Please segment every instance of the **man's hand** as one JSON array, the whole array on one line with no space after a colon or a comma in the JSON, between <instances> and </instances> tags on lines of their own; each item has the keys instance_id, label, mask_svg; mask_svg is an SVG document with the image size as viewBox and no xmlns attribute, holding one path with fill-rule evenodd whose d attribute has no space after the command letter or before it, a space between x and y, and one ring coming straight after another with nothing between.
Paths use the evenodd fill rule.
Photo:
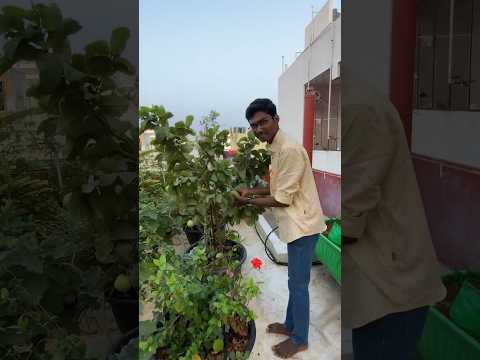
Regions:
<instances>
[{"instance_id":1,"label":"man's hand","mask_svg":"<svg viewBox=\"0 0 480 360\"><path fill-rule=\"evenodd\" d=\"M247 188L239 188L235 190L240 194L241 197L248 197L253 194L252 193L251 189Z\"/></svg>"},{"instance_id":2,"label":"man's hand","mask_svg":"<svg viewBox=\"0 0 480 360\"><path fill-rule=\"evenodd\" d=\"M235 197L234 207L240 207L248 204L249 198L242 196L237 196L239 197Z\"/></svg>"}]
</instances>

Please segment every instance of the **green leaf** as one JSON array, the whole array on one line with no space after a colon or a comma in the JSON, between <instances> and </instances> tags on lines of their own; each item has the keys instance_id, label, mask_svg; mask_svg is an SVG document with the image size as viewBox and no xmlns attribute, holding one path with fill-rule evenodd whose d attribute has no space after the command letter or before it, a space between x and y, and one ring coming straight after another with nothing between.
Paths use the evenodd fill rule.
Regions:
<instances>
[{"instance_id":1,"label":"green leaf","mask_svg":"<svg viewBox=\"0 0 480 360\"><path fill-rule=\"evenodd\" d=\"M46 137L50 137L56 134L57 124L58 119L55 117L51 117L41 122L37 129L37 133L41 133L45 134Z\"/></svg>"},{"instance_id":2,"label":"green leaf","mask_svg":"<svg viewBox=\"0 0 480 360\"><path fill-rule=\"evenodd\" d=\"M113 63L109 56L103 56L92 56L87 58L87 68L89 72L95 75L106 77L111 76L114 72Z\"/></svg>"},{"instance_id":3,"label":"green leaf","mask_svg":"<svg viewBox=\"0 0 480 360\"><path fill-rule=\"evenodd\" d=\"M41 16L43 26L49 31L53 31L56 30L62 26L62 21L63 19L61 11L58 5L54 3L48 4L50 5L40 7L40 18Z\"/></svg>"},{"instance_id":4,"label":"green leaf","mask_svg":"<svg viewBox=\"0 0 480 360\"><path fill-rule=\"evenodd\" d=\"M74 67L67 63L64 63L64 73L66 80L73 83L74 82L78 82L82 80L85 76L85 74L80 71L79 71Z\"/></svg>"},{"instance_id":5,"label":"green leaf","mask_svg":"<svg viewBox=\"0 0 480 360\"><path fill-rule=\"evenodd\" d=\"M52 287L54 286L48 288L44 294L43 298L41 302L42 306L49 312L57 315L62 313L64 309L64 296L63 289L59 287Z\"/></svg>"},{"instance_id":6,"label":"green leaf","mask_svg":"<svg viewBox=\"0 0 480 360\"><path fill-rule=\"evenodd\" d=\"M213 347L214 353L218 353L224 349L224 344L223 339L219 339L221 338L214 340Z\"/></svg>"},{"instance_id":7,"label":"green leaf","mask_svg":"<svg viewBox=\"0 0 480 360\"><path fill-rule=\"evenodd\" d=\"M10 59L5 56L4 57L0 57L0 75L2 75L12 67L14 63L14 59Z\"/></svg>"},{"instance_id":8,"label":"green leaf","mask_svg":"<svg viewBox=\"0 0 480 360\"><path fill-rule=\"evenodd\" d=\"M23 285L27 291L30 295L31 300L34 305L38 305L40 302L48 286L48 281L45 277L41 275L32 274L24 279Z\"/></svg>"},{"instance_id":9,"label":"green leaf","mask_svg":"<svg viewBox=\"0 0 480 360\"><path fill-rule=\"evenodd\" d=\"M124 50L126 46L128 40L130 36L130 31L128 28L124 27L113 29L110 42L111 52L114 55L120 55Z\"/></svg>"},{"instance_id":10,"label":"green leaf","mask_svg":"<svg viewBox=\"0 0 480 360\"><path fill-rule=\"evenodd\" d=\"M192 115L188 115L185 120L185 123L187 127L191 127L193 123L194 117Z\"/></svg>"},{"instance_id":11,"label":"green leaf","mask_svg":"<svg viewBox=\"0 0 480 360\"><path fill-rule=\"evenodd\" d=\"M129 104L128 100L125 97L113 94L113 95L106 96L102 97L100 102L101 106L106 114L113 116L120 116L128 110Z\"/></svg>"},{"instance_id":12,"label":"green leaf","mask_svg":"<svg viewBox=\"0 0 480 360\"><path fill-rule=\"evenodd\" d=\"M134 75L135 73L135 68L127 59L123 58L117 58L119 59L115 59L114 64L115 69L120 72L129 75Z\"/></svg>"},{"instance_id":13,"label":"green leaf","mask_svg":"<svg viewBox=\"0 0 480 360\"><path fill-rule=\"evenodd\" d=\"M70 18L68 18L63 21L62 28L64 35L68 36L76 33L82 29L82 27L77 21Z\"/></svg>"},{"instance_id":14,"label":"green leaf","mask_svg":"<svg viewBox=\"0 0 480 360\"><path fill-rule=\"evenodd\" d=\"M16 37L11 39L6 42L3 48L4 50L4 56L8 59L15 59L17 50L22 38Z\"/></svg>"},{"instance_id":15,"label":"green leaf","mask_svg":"<svg viewBox=\"0 0 480 360\"><path fill-rule=\"evenodd\" d=\"M139 326L139 334L141 338L144 338L149 336L154 333L157 329L156 323L154 321L150 320L145 320L147 321L140 321Z\"/></svg>"},{"instance_id":16,"label":"green leaf","mask_svg":"<svg viewBox=\"0 0 480 360\"><path fill-rule=\"evenodd\" d=\"M23 18L29 16L29 11L26 9L19 7L11 5L7 5L2 7L2 9L3 13L7 15L12 17Z\"/></svg>"},{"instance_id":17,"label":"green leaf","mask_svg":"<svg viewBox=\"0 0 480 360\"><path fill-rule=\"evenodd\" d=\"M110 54L109 44L105 41L101 40L97 41L96 41L89 44L85 47L86 56L90 58L92 57L101 56L109 56Z\"/></svg>"},{"instance_id":18,"label":"green leaf","mask_svg":"<svg viewBox=\"0 0 480 360\"><path fill-rule=\"evenodd\" d=\"M74 68L78 70L78 71L85 72L85 56L82 54L73 54L71 60L72 63L71 64Z\"/></svg>"},{"instance_id":19,"label":"green leaf","mask_svg":"<svg viewBox=\"0 0 480 360\"><path fill-rule=\"evenodd\" d=\"M37 65L39 69L39 74L40 80L39 87L42 92L51 92L55 90L60 83L62 79L64 72L63 61L61 57L57 54L46 54L41 57L37 60Z\"/></svg>"}]
</instances>

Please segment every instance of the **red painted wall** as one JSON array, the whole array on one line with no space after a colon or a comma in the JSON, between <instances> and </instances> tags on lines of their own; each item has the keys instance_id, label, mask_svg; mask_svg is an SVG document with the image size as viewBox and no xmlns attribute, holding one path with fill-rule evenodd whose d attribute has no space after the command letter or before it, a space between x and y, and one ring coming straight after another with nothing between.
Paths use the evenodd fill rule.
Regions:
<instances>
[{"instance_id":1,"label":"red painted wall","mask_svg":"<svg viewBox=\"0 0 480 360\"><path fill-rule=\"evenodd\" d=\"M433 241L440 261L449 267L461 269L472 268L480 269L480 234L479 230L480 210L480 170L473 169L417 155L413 155L417 178L422 195L426 214L428 220Z\"/></svg>"},{"instance_id":2,"label":"red painted wall","mask_svg":"<svg viewBox=\"0 0 480 360\"><path fill-rule=\"evenodd\" d=\"M320 200L324 214L329 217L341 217L341 176L317 170L313 170L313 172Z\"/></svg>"}]
</instances>

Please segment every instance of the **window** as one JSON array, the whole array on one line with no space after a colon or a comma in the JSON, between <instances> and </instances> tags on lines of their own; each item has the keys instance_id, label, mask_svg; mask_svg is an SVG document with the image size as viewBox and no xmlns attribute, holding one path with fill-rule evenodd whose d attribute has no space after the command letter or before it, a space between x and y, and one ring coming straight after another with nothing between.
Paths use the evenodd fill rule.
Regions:
<instances>
[{"instance_id":1,"label":"window","mask_svg":"<svg viewBox=\"0 0 480 360\"><path fill-rule=\"evenodd\" d=\"M419 0L417 4L417 42L414 102L417 109L451 110L461 110L466 111L480 110L480 2L476 0Z\"/></svg>"}]
</instances>

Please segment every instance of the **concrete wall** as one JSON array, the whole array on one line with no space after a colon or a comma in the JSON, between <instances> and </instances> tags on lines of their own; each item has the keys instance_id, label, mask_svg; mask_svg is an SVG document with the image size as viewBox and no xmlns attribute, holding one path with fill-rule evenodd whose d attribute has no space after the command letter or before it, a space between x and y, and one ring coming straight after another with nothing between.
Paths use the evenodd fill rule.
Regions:
<instances>
[{"instance_id":1,"label":"concrete wall","mask_svg":"<svg viewBox=\"0 0 480 360\"><path fill-rule=\"evenodd\" d=\"M322 31L328 24L332 22L333 18L334 1L330 0L327 0L325 4L307 26L305 29L305 43L304 47L307 48L310 44L312 42L320 35Z\"/></svg>"},{"instance_id":2,"label":"concrete wall","mask_svg":"<svg viewBox=\"0 0 480 360\"><path fill-rule=\"evenodd\" d=\"M417 154L429 157L480 169L480 112L442 111L415 110L413 114L412 128L412 151Z\"/></svg>"},{"instance_id":3,"label":"concrete wall","mask_svg":"<svg viewBox=\"0 0 480 360\"><path fill-rule=\"evenodd\" d=\"M294 139L299 143L303 143L303 122L304 90L305 84L311 79L319 75L330 67L331 57L331 44L332 32L336 40L333 57L334 68L332 73L334 77L338 77L338 66L335 65L341 60L341 18L338 18L335 22L327 26L322 33L315 41L312 46L305 49L280 77L278 86L279 90L278 103L278 110L280 117L280 127Z\"/></svg>"},{"instance_id":4,"label":"concrete wall","mask_svg":"<svg viewBox=\"0 0 480 360\"><path fill-rule=\"evenodd\" d=\"M342 8L343 25L342 46L343 57L346 61L345 65L348 65L355 73L362 74L370 74L374 73L374 76L369 77L370 83L376 88L384 94L389 94L390 80L390 61L391 39L392 15L392 6L393 0L374 1L374 6L366 6L364 1L349 1L347 6Z\"/></svg>"},{"instance_id":5,"label":"concrete wall","mask_svg":"<svg viewBox=\"0 0 480 360\"><path fill-rule=\"evenodd\" d=\"M320 202L321 204L324 215L328 217L341 217L341 177L337 175L333 175L329 173L321 171L314 170L313 173L316 184Z\"/></svg>"},{"instance_id":6,"label":"concrete wall","mask_svg":"<svg viewBox=\"0 0 480 360\"><path fill-rule=\"evenodd\" d=\"M314 169L323 171L328 173L337 175L341 175L341 151L323 151L313 150L312 168Z\"/></svg>"}]
</instances>

